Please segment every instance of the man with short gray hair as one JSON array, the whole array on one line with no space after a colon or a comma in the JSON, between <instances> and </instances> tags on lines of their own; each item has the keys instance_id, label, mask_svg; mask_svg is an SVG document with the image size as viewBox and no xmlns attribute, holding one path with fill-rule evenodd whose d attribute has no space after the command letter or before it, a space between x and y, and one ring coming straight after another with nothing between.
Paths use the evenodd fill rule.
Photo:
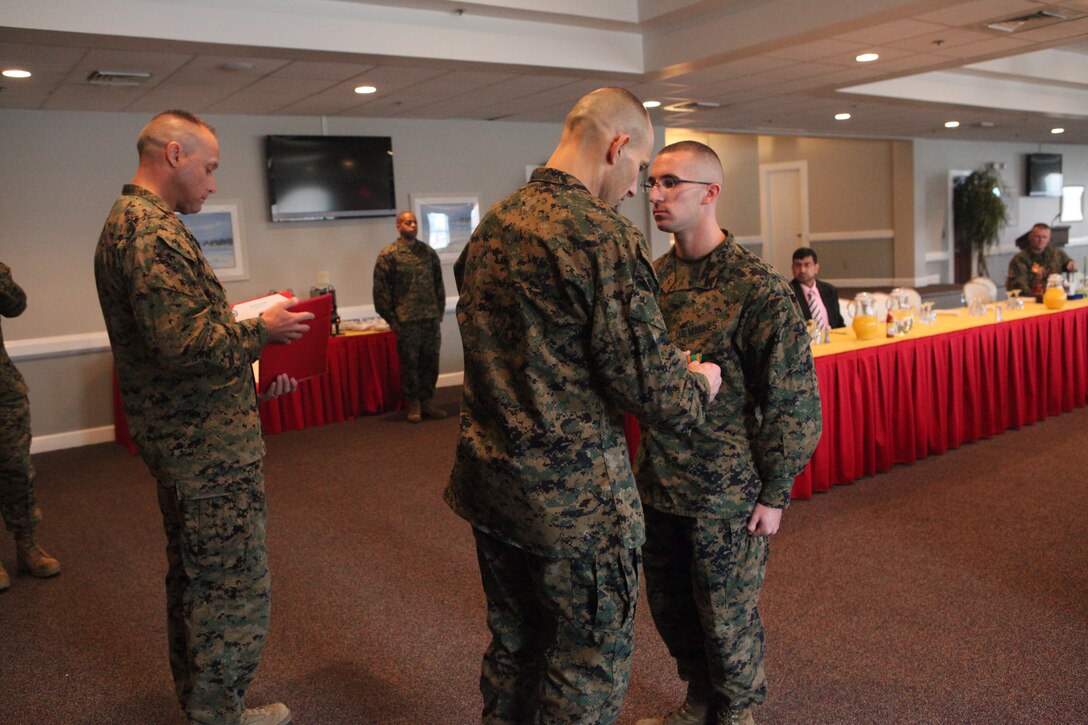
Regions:
<instances>
[{"instance_id":1,"label":"man with short gray hair","mask_svg":"<svg viewBox=\"0 0 1088 725\"><path fill-rule=\"evenodd\" d=\"M264 451L252 365L266 344L291 342L305 333L314 314L289 312L294 300L271 307L252 320L236 321L225 292L191 232L175 213L197 213L215 190L220 148L214 129L192 113L174 110L155 115L138 137L139 167L113 206L100 235L94 260L97 290L112 348L125 412L136 447L155 479L167 543L166 590L170 662L178 701L189 722L210 725L281 725L290 721L290 711L281 703L253 709L244 708L245 693L258 665L269 623L270 587L265 536L266 514L262 459ZM294 391L297 381L281 374L262 395L262 399Z\"/></svg>"}]
</instances>

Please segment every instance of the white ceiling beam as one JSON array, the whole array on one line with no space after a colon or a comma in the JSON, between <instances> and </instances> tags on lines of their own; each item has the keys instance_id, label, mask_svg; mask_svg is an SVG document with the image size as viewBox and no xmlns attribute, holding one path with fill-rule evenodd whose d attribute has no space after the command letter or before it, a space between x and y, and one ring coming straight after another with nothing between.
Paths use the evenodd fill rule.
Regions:
<instances>
[{"instance_id":1,"label":"white ceiling beam","mask_svg":"<svg viewBox=\"0 0 1088 725\"><path fill-rule=\"evenodd\" d=\"M642 36L637 32L614 31L561 24L455 14L447 12L327 0L101 0L5 0L0 5L0 26L28 29L286 49L500 64L508 66L543 67L607 73L642 73Z\"/></svg>"}]
</instances>

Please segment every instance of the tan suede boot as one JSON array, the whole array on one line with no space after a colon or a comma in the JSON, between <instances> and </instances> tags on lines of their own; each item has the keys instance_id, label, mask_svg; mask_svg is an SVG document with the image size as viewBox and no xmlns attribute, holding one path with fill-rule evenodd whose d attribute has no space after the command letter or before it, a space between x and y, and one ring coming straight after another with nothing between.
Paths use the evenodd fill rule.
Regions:
<instances>
[{"instance_id":1,"label":"tan suede boot","mask_svg":"<svg viewBox=\"0 0 1088 725\"><path fill-rule=\"evenodd\" d=\"M430 399L421 401L421 411L424 416L431 419L443 419L447 417L447 413L440 407Z\"/></svg>"},{"instance_id":2,"label":"tan suede boot","mask_svg":"<svg viewBox=\"0 0 1088 725\"><path fill-rule=\"evenodd\" d=\"M684 702L678 709L663 717L643 719L638 720L636 725L707 725L714 722L713 717L713 710L710 693L706 688L694 687L689 684L687 694Z\"/></svg>"},{"instance_id":3,"label":"tan suede boot","mask_svg":"<svg viewBox=\"0 0 1088 725\"><path fill-rule=\"evenodd\" d=\"M409 408L407 416L408 423L420 423L422 419L421 403L417 399L409 402Z\"/></svg>"},{"instance_id":4,"label":"tan suede boot","mask_svg":"<svg viewBox=\"0 0 1088 725\"><path fill-rule=\"evenodd\" d=\"M7 590L10 586L10 578L3 566L0 562L0 591Z\"/></svg>"},{"instance_id":5,"label":"tan suede boot","mask_svg":"<svg viewBox=\"0 0 1088 725\"><path fill-rule=\"evenodd\" d=\"M28 573L37 578L46 578L54 576L61 572L61 566L57 559L50 556L36 543L33 529L22 529L15 532L18 566L18 570L22 573Z\"/></svg>"},{"instance_id":6,"label":"tan suede boot","mask_svg":"<svg viewBox=\"0 0 1088 725\"><path fill-rule=\"evenodd\" d=\"M755 725L755 721L750 708L742 710L726 710L718 712L718 725Z\"/></svg>"}]
</instances>

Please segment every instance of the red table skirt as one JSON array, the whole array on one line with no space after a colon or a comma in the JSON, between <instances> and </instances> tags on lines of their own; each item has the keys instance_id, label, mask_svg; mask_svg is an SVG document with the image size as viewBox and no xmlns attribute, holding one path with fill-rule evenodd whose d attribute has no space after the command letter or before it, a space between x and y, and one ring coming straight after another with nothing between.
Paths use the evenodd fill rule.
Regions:
<instances>
[{"instance_id":1,"label":"red table skirt","mask_svg":"<svg viewBox=\"0 0 1088 725\"><path fill-rule=\"evenodd\" d=\"M328 374L300 382L296 393L259 404L264 434L270 434L350 420L362 414L374 414L398 410L403 407L399 358L397 354L395 333L389 332L333 336L329 339Z\"/></svg>"},{"instance_id":2,"label":"red table skirt","mask_svg":"<svg viewBox=\"0 0 1088 725\"><path fill-rule=\"evenodd\" d=\"M908 338L897 343L815 358L822 405L823 434L810 463L794 481L791 497L806 499L818 492L890 469L896 463L907 463L1055 415L1088 405L1088 307L928 337ZM630 450L633 456L638 440L638 421L628 415L627 430Z\"/></svg>"},{"instance_id":3,"label":"red table skirt","mask_svg":"<svg viewBox=\"0 0 1088 725\"><path fill-rule=\"evenodd\" d=\"M265 435L350 420L362 414L373 414L398 410L403 407L399 358L396 351L396 338L393 332L374 333L337 336L329 338L327 374L302 381L296 393L258 404ZM119 393L115 378L114 389L114 410L115 440L135 452L121 406Z\"/></svg>"}]
</instances>

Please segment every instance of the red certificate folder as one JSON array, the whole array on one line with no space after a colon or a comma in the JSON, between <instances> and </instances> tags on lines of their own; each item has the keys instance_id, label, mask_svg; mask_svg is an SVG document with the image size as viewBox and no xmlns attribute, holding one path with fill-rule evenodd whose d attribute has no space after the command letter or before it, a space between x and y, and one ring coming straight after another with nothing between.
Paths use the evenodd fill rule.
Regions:
<instances>
[{"instance_id":1,"label":"red certificate folder","mask_svg":"<svg viewBox=\"0 0 1088 725\"><path fill-rule=\"evenodd\" d=\"M270 343L264 347L260 356L258 391L264 392L278 375L285 373L299 381L325 374L328 368L327 354L331 322L332 294L326 294L302 300L289 309L293 312L312 312L315 318L305 323L311 328L299 339L286 344Z\"/></svg>"},{"instance_id":2,"label":"red certificate folder","mask_svg":"<svg viewBox=\"0 0 1088 725\"><path fill-rule=\"evenodd\" d=\"M287 344L270 343L263 348L259 362L255 364L259 392L264 392L278 375L285 373L299 381L327 373L327 350L331 324L332 294L326 294L302 300L289 309L293 312L313 312L314 318L306 323L310 329L299 339ZM233 306L235 317L241 320L254 318L269 307L294 296L290 289L278 293L239 303Z\"/></svg>"}]
</instances>

